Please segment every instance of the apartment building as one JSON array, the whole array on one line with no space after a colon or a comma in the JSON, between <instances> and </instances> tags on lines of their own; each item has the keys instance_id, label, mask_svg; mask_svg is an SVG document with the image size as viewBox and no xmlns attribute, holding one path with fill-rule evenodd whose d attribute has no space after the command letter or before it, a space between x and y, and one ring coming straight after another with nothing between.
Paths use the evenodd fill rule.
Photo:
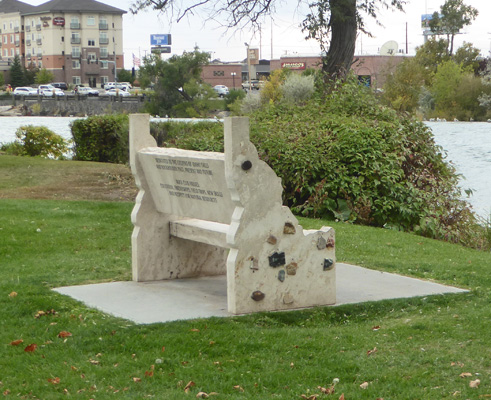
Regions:
<instances>
[{"instance_id":1,"label":"apartment building","mask_svg":"<svg viewBox=\"0 0 491 400\"><path fill-rule=\"evenodd\" d=\"M100 87L106 82L115 80L115 69L122 69L124 65L123 50L123 15L126 11L92 0L52 0L37 6L32 6L17 0L1 0L0 5L0 21L2 48L1 59L12 59L16 54L20 57L26 67L33 66L40 68L45 68L53 73L56 81L74 84L84 84L94 87Z\"/></svg>"}]
</instances>

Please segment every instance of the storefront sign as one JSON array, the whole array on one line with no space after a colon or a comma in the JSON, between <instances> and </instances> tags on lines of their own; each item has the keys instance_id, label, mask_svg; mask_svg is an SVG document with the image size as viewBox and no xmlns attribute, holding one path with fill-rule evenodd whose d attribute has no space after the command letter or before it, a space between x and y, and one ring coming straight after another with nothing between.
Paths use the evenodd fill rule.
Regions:
<instances>
[{"instance_id":1,"label":"storefront sign","mask_svg":"<svg viewBox=\"0 0 491 400\"><path fill-rule=\"evenodd\" d=\"M282 68L286 68L294 70L301 70L306 69L306 63L304 62L285 62L281 63L281 65Z\"/></svg>"},{"instance_id":2,"label":"storefront sign","mask_svg":"<svg viewBox=\"0 0 491 400\"><path fill-rule=\"evenodd\" d=\"M52 22L54 26L65 26L65 19L62 17L55 17Z\"/></svg>"}]
</instances>

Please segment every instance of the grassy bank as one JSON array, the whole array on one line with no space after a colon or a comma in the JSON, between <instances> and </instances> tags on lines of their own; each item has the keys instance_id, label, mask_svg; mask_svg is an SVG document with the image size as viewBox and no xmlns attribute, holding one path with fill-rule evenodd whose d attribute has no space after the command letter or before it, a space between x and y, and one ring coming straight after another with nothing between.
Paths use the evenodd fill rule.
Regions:
<instances>
[{"instance_id":1,"label":"grassy bank","mask_svg":"<svg viewBox=\"0 0 491 400\"><path fill-rule=\"evenodd\" d=\"M491 318L491 254L393 231L304 219L302 223L308 228L329 224L336 228L338 260L377 269L423 278L470 289L469 293L321 308L291 312L269 313L222 319L216 318L139 326L85 307L80 303L51 291L52 287L102 281L130 279L131 261L130 236L132 227L130 222L131 202L43 200L31 198L4 198L7 183L0 181L0 272L0 306L3 312L0 321L0 391L6 398L57 399L64 397L87 399L131 398L181 399L194 398L200 392L217 392L210 399L302 399L319 393L319 398L339 398L343 392L346 399L479 399L491 395L491 336L489 329ZM319 387L328 388L334 378L340 379L333 395L321 394ZM7 168L0 156L0 168L3 176ZM469 384L477 379L481 380L478 388L471 388ZM9 166L10 176L15 176L17 168ZM186 392L185 388L191 380L194 384ZM368 381L367 390L359 387Z\"/></svg>"}]
</instances>

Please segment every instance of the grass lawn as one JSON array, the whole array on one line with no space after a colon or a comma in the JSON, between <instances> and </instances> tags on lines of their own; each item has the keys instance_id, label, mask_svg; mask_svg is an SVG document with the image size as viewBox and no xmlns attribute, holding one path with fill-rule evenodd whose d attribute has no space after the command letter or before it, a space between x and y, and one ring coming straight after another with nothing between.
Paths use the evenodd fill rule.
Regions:
<instances>
[{"instance_id":1,"label":"grass lawn","mask_svg":"<svg viewBox=\"0 0 491 400\"><path fill-rule=\"evenodd\" d=\"M51 174L57 174L57 186L69 191L73 170L90 165L0 156L0 176L10 178L0 178L0 350L0 391L5 398L36 399L74 398L79 399L193 399L202 391L212 399L339 399L343 393L345 399L476 399L491 398L491 254L398 232L301 218L304 227L311 228L327 224L336 228L337 260L471 289L470 293L317 308L291 312L265 313L229 318L215 318L140 326L102 313L52 291L53 286L131 279L130 214L133 204L127 201L63 200L34 195L27 188L36 186L36 193L49 192ZM87 187L102 185L110 165L93 164L93 180ZM126 192L124 179L100 192L101 199L110 191ZM35 166L37 179L21 179L28 165ZM339 379L334 394L322 394L322 388L329 388L334 378ZM366 390L360 387L366 381Z\"/></svg>"}]
</instances>

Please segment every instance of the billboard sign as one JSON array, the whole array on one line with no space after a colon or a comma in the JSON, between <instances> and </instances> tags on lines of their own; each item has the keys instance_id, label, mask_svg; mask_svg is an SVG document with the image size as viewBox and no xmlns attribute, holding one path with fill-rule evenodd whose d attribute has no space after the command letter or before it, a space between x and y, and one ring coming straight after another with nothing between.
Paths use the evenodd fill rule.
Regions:
<instances>
[{"instance_id":1,"label":"billboard sign","mask_svg":"<svg viewBox=\"0 0 491 400\"><path fill-rule=\"evenodd\" d=\"M151 47L151 52L155 54L170 53L171 53L171 47L169 46L164 46L160 47Z\"/></svg>"},{"instance_id":2,"label":"billboard sign","mask_svg":"<svg viewBox=\"0 0 491 400\"><path fill-rule=\"evenodd\" d=\"M171 34L152 34L150 37L151 46L167 46L172 44L171 41Z\"/></svg>"},{"instance_id":3,"label":"billboard sign","mask_svg":"<svg viewBox=\"0 0 491 400\"><path fill-rule=\"evenodd\" d=\"M285 62L281 63L281 65L282 68L286 68L294 70L302 70L306 69L306 63L304 62Z\"/></svg>"}]
</instances>

